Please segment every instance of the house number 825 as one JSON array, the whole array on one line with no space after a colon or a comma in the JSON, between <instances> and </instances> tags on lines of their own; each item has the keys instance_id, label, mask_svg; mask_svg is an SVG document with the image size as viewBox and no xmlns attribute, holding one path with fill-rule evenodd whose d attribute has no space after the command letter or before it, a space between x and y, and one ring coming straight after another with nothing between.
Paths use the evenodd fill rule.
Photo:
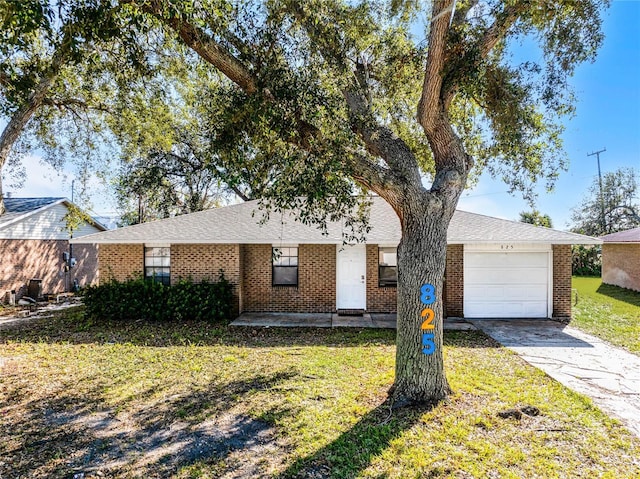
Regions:
<instances>
[{"instance_id":1,"label":"house number 825","mask_svg":"<svg viewBox=\"0 0 640 479\"><path fill-rule=\"evenodd\" d=\"M422 335L422 352L427 355L430 355L434 353L436 348L435 343L435 336L433 332L434 327L433 322L435 315L434 311L429 307L422 309L421 316L423 319L421 327ZM436 299L434 286L430 284L424 284L420 289L420 299L423 304L428 306L434 303Z\"/></svg>"}]
</instances>

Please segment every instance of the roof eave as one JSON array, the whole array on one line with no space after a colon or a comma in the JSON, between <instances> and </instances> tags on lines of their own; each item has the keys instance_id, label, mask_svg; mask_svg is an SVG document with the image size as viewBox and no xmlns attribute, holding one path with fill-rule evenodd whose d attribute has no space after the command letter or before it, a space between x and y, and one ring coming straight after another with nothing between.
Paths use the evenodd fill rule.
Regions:
<instances>
[{"instance_id":1,"label":"roof eave","mask_svg":"<svg viewBox=\"0 0 640 479\"><path fill-rule=\"evenodd\" d=\"M159 242L173 244L275 244L279 243L286 244L333 244L340 245L344 242L333 239L303 240L298 240L282 241L279 239L246 239L241 241L233 240L207 239L202 240L198 239L158 239L157 237L144 239L108 239L92 240L91 235L70 239L70 244L138 244L157 243ZM515 244L545 244L572 245L576 244L585 245L599 245L603 242L597 239L576 241L572 240L552 240L548 241L534 240L514 240L506 239L504 240L448 240L447 244L451 245L462 244L494 244L507 242ZM365 241L364 244L381 244L398 243L400 240L390 239L385 240Z\"/></svg>"},{"instance_id":2,"label":"roof eave","mask_svg":"<svg viewBox=\"0 0 640 479\"><path fill-rule=\"evenodd\" d=\"M39 213L51 208L56 205L66 202L68 201L64 198L60 198L60 199L56 201L34 210L25 213L15 218L0 226L3 229L7 227L23 220L37 213Z\"/></svg>"}]
</instances>

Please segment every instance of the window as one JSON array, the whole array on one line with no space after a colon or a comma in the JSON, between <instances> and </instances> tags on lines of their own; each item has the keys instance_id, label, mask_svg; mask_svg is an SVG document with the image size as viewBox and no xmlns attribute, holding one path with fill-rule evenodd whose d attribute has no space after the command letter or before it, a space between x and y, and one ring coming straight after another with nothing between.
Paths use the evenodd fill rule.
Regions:
<instances>
[{"instance_id":1,"label":"window","mask_svg":"<svg viewBox=\"0 0 640 479\"><path fill-rule=\"evenodd\" d=\"M397 286L397 248L389 247L379 247L379 287L393 287Z\"/></svg>"},{"instance_id":2,"label":"window","mask_svg":"<svg viewBox=\"0 0 640 479\"><path fill-rule=\"evenodd\" d=\"M298 286L298 247L272 247L272 286Z\"/></svg>"},{"instance_id":3,"label":"window","mask_svg":"<svg viewBox=\"0 0 640 479\"><path fill-rule=\"evenodd\" d=\"M145 279L155 281L166 285L170 285L170 247L144 247L144 254Z\"/></svg>"}]
</instances>

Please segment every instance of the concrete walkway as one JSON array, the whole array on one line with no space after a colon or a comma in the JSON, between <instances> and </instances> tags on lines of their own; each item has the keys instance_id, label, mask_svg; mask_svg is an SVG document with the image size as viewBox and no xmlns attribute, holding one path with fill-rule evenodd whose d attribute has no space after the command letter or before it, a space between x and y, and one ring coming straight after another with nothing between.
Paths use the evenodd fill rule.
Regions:
<instances>
[{"instance_id":1,"label":"concrete walkway","mask_svg":"<svg viewBox=\"0 0 640 479\"><path fill-rule=\"evenodd\" d=\"M470 320L471 323L494 339L515 352L530 364L540 369L570 389L590 397L597 406L610 415L620 420L631 432L640 438L640 357L613 346L595 337L568 326L546 320Z\"/></svg>"},{"instance_id":2,"label":"concrete walkway","mask_svg":"<svg viewBox=\"0 0 640 479\"><path fill-rule=\"evenodd\" d=\"M396 314L374 313L366 313L361 316L341 316L335 313L244 313L229 325L233 326L256 327L305 327L326 328L347 327L396 329ZM458 319L445 319L444 330L471 330L475 327L464 320Z\"/></svg>"}]
</instances>

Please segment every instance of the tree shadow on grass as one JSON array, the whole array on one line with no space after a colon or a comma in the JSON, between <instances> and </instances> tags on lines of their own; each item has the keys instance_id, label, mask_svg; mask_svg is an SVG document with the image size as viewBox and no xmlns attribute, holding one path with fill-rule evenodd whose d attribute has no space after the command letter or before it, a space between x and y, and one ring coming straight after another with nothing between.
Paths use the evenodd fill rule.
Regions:
<instances>
[{"instance_id":1,"label":"tree shadow on grass","mask_svg":"<svg viewBox=\"0 0 640 479\"><path fill-rule=\"evenodd\" d=\"M621 301L640 308L640 292L635 291L628 289L622 288L617 286L601 283L596 292L616 300Z\"/></svg>"},{"instance_id":2,"label":"tree shadow on grass","mask_svg":"<svg viewBox=\"0 0 640 479\"><path fill-rule=\"evenodd\" d=\"M282 457L283 445L269 422L255 418L234 408L243 398L257 391L273 388L297 375L292 371L282 371L268 375L258 375L224 384L212 384L209 390L168 398L163 402L130 414L118 412L117 407L100 408L106 402L99 387L80 397L71 390L62 391L53 398L29 400L17 391L7 391L8 406L0 419L0 477L20 477L85 478L102 476L147 477L172 477L182 468L202 462L213 466L223 473L231 469L245 477L258 477ZM275 406L266 413L272 416L296 415L294 411Z\"/></svg>"},{"instance_id":3,"label":"tree shadow on grass","mask_svg":"<svg viewBox=\"0 0 640 479\"><path fill-rule=\"evenodd\" d=\"M395 331L379 329L283 328L246 328L230 327L226 324L201 321L156 322L143 320L133 321L96 321L85 318L81 308L58 312L47 318L35 318L24 321L0 325L0 344L16 341L21 342L27 341L52 343L91 344L125 343L137 346L164 347L196 345L200 346L229 345L253 348L305 346L321 345L335 347L348 347L372 344L395 345Z\"/></svg>"},{"instance_id":4,"label":"tree shadow on grass","mask_svg":"<svg viewBox=\"0 0 640 479\"><path fill-rule=\"evenodd\" d=\"M136 346L164 347L196 345L201 346L236 346L252 348L321 346L336 347L355 347L369 344L391 346L395 345L396 331L384 329L332 328L258 328L230 327L225 324L214 324L202 321L159 322L143 321L123 321L99 322L85 319L80 309L59 312L48 318L35 318L25 322L0 325L0 345L15 341L20 342L30 341L51 343L94 344L126 343ZM498 347L497 343L478 331L453 331L445 331L445 345L472 347Z\"/></svg>"},{"instance_id":5,"label":"tree shadow on grass","mask_svg":"<svg viewBox=\"0 0 640 479\"><path fill-rule=\"evenodd\" d=\"M391 415L390 404L390 399L365 415L354 425L329 444L309 456L298 459L277 477L284 479L303 479L338 478L342 479L355 477L370 465L373 458L381 454L397 438L405 431L413 427L420 419L423 414L431 410L434 406L413 406L396 409Z\"/></svg>"}]
</instances>

